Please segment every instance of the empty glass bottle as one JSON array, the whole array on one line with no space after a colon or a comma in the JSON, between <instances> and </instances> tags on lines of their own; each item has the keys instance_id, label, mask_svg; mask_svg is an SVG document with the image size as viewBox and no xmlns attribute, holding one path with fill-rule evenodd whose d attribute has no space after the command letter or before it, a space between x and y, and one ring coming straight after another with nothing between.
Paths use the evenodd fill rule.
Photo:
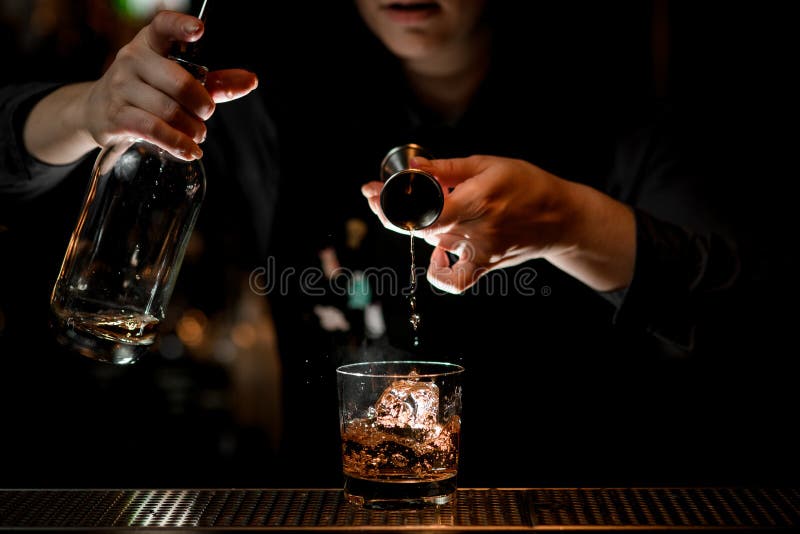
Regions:
<instances>
[{"instance_id":1,"label":"empty glass bottle","mask_svg":"<svg viewBox=\"0 0 800 534\"><path fill-rule=\"evenodd\" d=\"M159 322L163 320L206 189L205 170L200 160L184 161L146 141L130 139L124 142L104 147L96 160L83 205L51 296L57 340L85 355L98 360L119 364L133 363L154 343ZM192 62L192 56L176 55L175 59L203 83L207 69Z\"/></svg>"}]
</instances>

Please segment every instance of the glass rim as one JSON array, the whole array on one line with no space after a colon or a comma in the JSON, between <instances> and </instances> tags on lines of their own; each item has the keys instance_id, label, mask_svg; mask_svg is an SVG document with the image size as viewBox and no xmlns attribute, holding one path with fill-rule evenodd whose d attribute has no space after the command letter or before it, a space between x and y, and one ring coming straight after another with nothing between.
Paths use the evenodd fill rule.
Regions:
<instances>
[{"instance_id":1,"label":"glass rim","mask_svg":"<svg viewBox=\"0 0 800 534\"><path fill-rule=\"evenodd\" d=\"M358 377L385 378L405 378L409 376L409 373L405 373L382 371L379 369L374 372L357 371L358 369L373 366L404 365L428 365L441 367L442 371L421 373L415 374L415 378L430 378L457 375L465 371L464 367L458 364L449 362L426 360L389 360L387 361L377 361L359 362L342 365L336 369L336 373L342 375Z\"/></svg>"}]
</instances>

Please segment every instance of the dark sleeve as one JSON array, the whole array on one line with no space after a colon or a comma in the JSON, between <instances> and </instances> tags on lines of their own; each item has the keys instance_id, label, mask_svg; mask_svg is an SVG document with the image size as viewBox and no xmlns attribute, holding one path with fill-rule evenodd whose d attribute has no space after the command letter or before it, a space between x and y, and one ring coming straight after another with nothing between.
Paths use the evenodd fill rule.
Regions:
<instances>
[{"instance_id":1,"label":"dark sleeve","mask_svg":"<svg viewBox=\"0 0 800 534\"><path fill-rule=\"evenodd\" d=\"M729 181L723 189L710 159L713 153L701 154L691 134L672 119L667 118L643 130L620 145L617 165L609 188L613 194L634 208L636 224L636 257L632 282L625 290L603 294L618 306L613 321L618 328L644 331L661 341L667 354L686 356L694 351L697 332L716 308L713 303L717 296L736 288L741 276L741 249L730 213L736 180Z\"/></svg>"},{"instance_id":2,"label":"dark sleeve","mask_svg":"<svg viewBox=\"0 0 800 534\"><path fill-rule=\"evenodd\" d=\"M735 284L740 271L740 261L736 245L718 233L697 231L658 219L639 209L635 209L636 227L636 262L632 281L626 290L606 296L619 305L613 321L621 328L643 329L671 347L671 353L688 354L694 350L696 328L703 320L707 300L712 299L715 293L731 289Z\"/></svg>"},{"instance_id":3,"label":"dark sleeve","mask_svg":"<svg viewBox=\"0 0 800 534\"><path fill-rule=\"evenodd\" d=\"M60 86L56 84L31 83L19 85L9 85L0 87L0 205L7 206L27 201L55 187L75 169L82 159L68 165L50 165L39 161L30 155L25 148L22 138L24 122L34 105L46 95Z\"/></svg>"}]
</instances>

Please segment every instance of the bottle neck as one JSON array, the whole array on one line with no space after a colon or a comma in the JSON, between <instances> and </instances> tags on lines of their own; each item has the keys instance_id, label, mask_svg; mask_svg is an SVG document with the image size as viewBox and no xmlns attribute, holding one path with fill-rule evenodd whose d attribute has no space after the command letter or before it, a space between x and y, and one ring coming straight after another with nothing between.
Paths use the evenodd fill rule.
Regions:
<instances>
[{"instance_id":1,"label":"bottle neck","mask_svg":"<svg viewBox=\"0 0 800 534\"><path fill-rule=\"evenodd\" d=\"M179 55L170 54L169 58L175 61L183 67L194 77L204 85L205 85L208 71L207 67L185 59Z\"/></svg>"},{"instance_id":2,"label":"bottle neck","mask_svg":"<svg viewBox=\"0 0 800 534\"><path fill-rule=\"evenodd\" d=\"M182 66L195 78L205 85L208 69L200 63L200 46L199 42L189 42L177 41L173 43L168 57ZM205 24L207 19L208 9L208 0L204 0L198 16L199 19Z\"/></svg>"}]
</instances>

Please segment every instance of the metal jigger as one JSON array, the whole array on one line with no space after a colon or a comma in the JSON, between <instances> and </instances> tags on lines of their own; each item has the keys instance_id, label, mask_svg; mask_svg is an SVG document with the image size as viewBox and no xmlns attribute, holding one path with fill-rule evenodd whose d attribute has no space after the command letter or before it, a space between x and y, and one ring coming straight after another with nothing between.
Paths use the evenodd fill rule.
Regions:
<instances>
[{"instance_id":1,"label":"metal jigger","mask_svg":"<svg viewBox=\"0 0 800 534\"><path fill-rule=\"evenodd\" d=\"M384 183L381 193L381 207L388 220L394 225L402 229L411 231L424 228L434 223L442 211L444 200L443 190L434 176L426 172L412 167L410 163L411 159L418 156L428 159L433 157L422 147L413 143L395 147L388 152L381 163L381 178Z\"/></svg>"}]
</instances>

